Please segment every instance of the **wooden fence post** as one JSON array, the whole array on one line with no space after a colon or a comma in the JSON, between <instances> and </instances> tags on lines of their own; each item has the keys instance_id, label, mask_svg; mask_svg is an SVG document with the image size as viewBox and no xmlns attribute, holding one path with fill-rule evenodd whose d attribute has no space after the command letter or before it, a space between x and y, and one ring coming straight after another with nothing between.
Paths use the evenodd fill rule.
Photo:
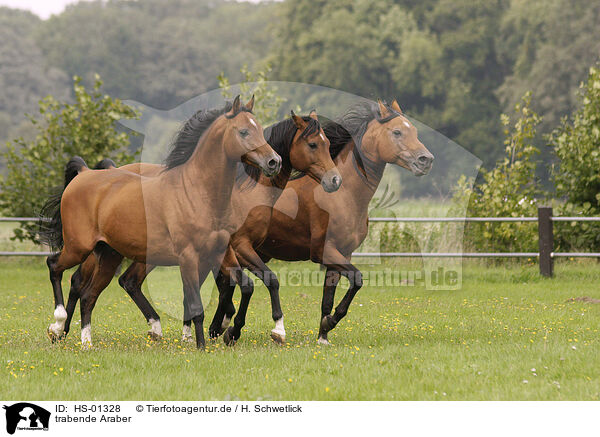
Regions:
<instances>
[{"instance_id":1,"label":"wooden fence post","mask_svg":"<svg viewBox=\"0 0 600 437\"><path fill-rule=\"evenodd\" d=\"M539 266L541 275L547 277L553 277L553 260L552 256L553 248L553 232L552 211L552 207L538 207L538 222L539 244Z\"/></svg>"}]
</instances>

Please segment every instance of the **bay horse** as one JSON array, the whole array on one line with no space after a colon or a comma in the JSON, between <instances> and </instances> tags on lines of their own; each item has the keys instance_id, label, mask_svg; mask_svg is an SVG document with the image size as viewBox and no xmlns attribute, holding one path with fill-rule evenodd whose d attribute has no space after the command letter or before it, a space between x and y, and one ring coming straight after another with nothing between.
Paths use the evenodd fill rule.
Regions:
<instances>
[{"instance_id":1,"label":"bay horse","mask_svg":"<svg viewBox=\"0 0 600 437\"><path fill-rule=\"evenodd\" d=\"M184 124L166 161L166 167L158 176L150 177L115 169L89 171L81 158L74 158L66 165L64 190L56 208L56 199L50 198L41 214L52 218L48 232L42 235L47 243L61 251L47 258L55 300L55 321L47 331L53 341L62 336L67 315L64 308L61 281L64 270L84 262L93 251L96 262L88 287L95 291L82 296L81 305L82 344L91 345L91 313L100 291L106 287L123 257L154 265L179 265L183 286L185 319L194 321L197 348L205 348L203 328L204 312L199 290L209 271L220 264L232 230L230 219L230 198L235 179L237 163L242 162L258 166L266 175L273 176L281 169L281 159L265 140L262 129L252 114L254 99L242 106L238 95L231 104L217 110L199 111Z\"/></svg>"},{"instance_id":2,"label":"bay horse","mask_svg":"<svg viewBox=\"0 0 600 437\"><path fill-rule=\"evenodd\" d=\"M315 111L304 117L297 116L292 112L291 117L267 128L264 133L268 143L282 158L281 171L274 177L259 174L257 168L246 165L244 169L252 178L248 179L240 178L234 187L231 199L233 220L235 231L231 236L227 253L218 272L213 272L219 289L220 300L229 293L233 293L236 283L244 290L242 296L252 296L253 282L245 276L233 275L239 265L252 271L273 291L271 282L275 276L255 252L255 248L264 240L274 205L294 170L305 173L322 186L325 192L331 192L338 189L342 181L329 152L330 145L320 125ZM150 327L149 335L156 339L163 337L159 316L142 293L141 286L146 276L155 267L141 263L133 263L118 280L144 315ZM77 301L82 294L89 293L82 285L93 271L96 261L92 253L73 276L67 307L67 318L64 332L68 332L71 319ZM245 310L249 301L245 301L240 307L233 324L224 337L226 344L233 344L245 323ZM151 164L129 164L119 168L152 177L161 173L163 166ZM232 320L221 314L219 323L210 326L209 333L212 338L221 334ZM282 325L280 304L277 295L273 295L273 317L277 326ZM190 320L184 320L184 340L191 339ZM272 331L272 337L285 342L285 332Z\"/></svg>"},{"instance_id":3,"label":"bay horse","mask_svg":"<svg viewBox=\"0 0 600 437\"><path fill-rule=\"evenodd\" d=\"M380 102L362 101L349 108L339 120L324 124L324 131L331 144L331 153L344 181L340 190L331 194L323 193L310 178L304 177L290 181L275 205L266 238L257 251L264 263L273 258L288 261L300 261L309 260L326 267L318 340L322 344L328 344L327 334L345 316L354 297L362 285L362 274L351 262L351 254L364 240L368 232L368 206L381 180L386 164L390 163L407 169L417 176L426 175L431 168L434 157L418 139L416 128L403 114L396 100L390 105ZM335 290L342 275L349 280L350 287L332 315ZM223 310L228 317L235 308L230 300L221 304L211 325L219 321L217 317Z\"/></svg>"}]
</instances>

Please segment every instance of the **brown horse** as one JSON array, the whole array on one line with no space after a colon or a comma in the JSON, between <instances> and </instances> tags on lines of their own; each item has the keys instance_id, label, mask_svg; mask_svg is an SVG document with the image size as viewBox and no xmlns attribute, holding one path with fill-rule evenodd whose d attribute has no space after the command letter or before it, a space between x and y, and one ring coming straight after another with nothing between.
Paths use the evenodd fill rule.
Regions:
<instances>
[{"instance_id":1,"label":"brown horse","mask_svg":"<svg viewBox=\"0 0 600 437\"><path fill-rule=\"evenodd\" d=\"M326 123L324 131L331 143L332 156L345 181L340 190L331 194L323 193L310 178L303 177L289 182L284 192L275 205L267 236L257 251L265 262L273 258L289 261L310 260L326 267L318 342L328 345L327 334L345 315L355 295L362 285L362 274L351 262L351 254L364 240L368 231L368 206L380 182L387 162L407 169L417 176L429 173L434 157L418 139L416 129L403 114L396 101L390 105L363 101L350 108L337 122ZM342 275L349 279L350 287L332 316L335 290ZM230 311L233 304L229 301L221 304Z\"/></svg>"},{"instance_id":2,"label":"brown horse","mask_svg":"<svg viewBox=\"0 0 600 437\"><path fill-rule=\"evenodd\" d=\"M261 278L271 290L270 278L275 276L256 254L255 249L264 240L274 204L285 186L293 170L304 172L322 186L327 193L340 188L341 177L334 164L329 152L330 145L319 124L316 113L312 111L307 117L298 117L292 111L292 117L267 128L265 134L270 145L282 158L282 169L276 177L259 176L254 167L245 167L252 177L248 182L242 181L235 185L232 195L232 216L236 231L231 235L230 248L216 277L221 297L232 292L237 282L244 291L243 296L251 296L253 289L251 281L245 277L239 282L237 272L238 262ZM150 326L149 336L160 338L162 333L159 316L142 293L141 284L153 267L134 262L121 277L119 281L145 316ZM69 330L70 321L79 296L88 292L82 286L93 270L96 260L92 254L74 275L68 303L65 333ZM235 318L234 325L228 332L226 342L231 345L238 337L245 322L246 301ZM163 170L162 166L150 164L131 164L119 168L149 176L156 176ZM221 315L220 322L209 329L211 337L217 337L227 326L231 318ZM282 317L277 294L273 303L273 316L277 323ZM190 322L184 323L184 339L191 338ZM286 334L273 332L273 336L279 335L283 342Z\"/></svg>"},{"instance_id":3,"label":"brown horse","mask_svg":"<svg viewBox=\"0 0 600 437\"><path fill-rule=\"evenodd\" d=\"M51 232L47 239L52 246L61 248L60 252L49 257L47 261L55 298L55 323L48 328L52 340L62 336L66 314L63 303L61 281L64 270L81 263L93 252L97 261L89 285L97 290L81 297L82 343L91 342L91 312L100 290L105 288L123 256L139 262L155 265L179 265L183 284L185 320L194 320L197 347L204 348L203 318L204 314L199 289L209 271L220 264L233 228L230 219L230 198L235 179L237 163L241 161L257 166L270 177L277 174L281 167L281 159L265 141L262 129L251 113L254 99L243 107L238 96L231 105L219 110L199 111L184 125L166 162L166 170L152 178L120 170L87 171L84 161L76 158L68 164L65 174L65 188L60 201L60 208L51 223ZM51 198L45 211L50 212Z\"/></svg>"}]
</instances>

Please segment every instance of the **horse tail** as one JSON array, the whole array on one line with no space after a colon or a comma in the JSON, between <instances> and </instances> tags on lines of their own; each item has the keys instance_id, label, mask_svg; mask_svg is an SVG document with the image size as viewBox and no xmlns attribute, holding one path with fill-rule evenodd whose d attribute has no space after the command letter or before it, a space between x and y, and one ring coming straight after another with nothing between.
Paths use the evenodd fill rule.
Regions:
<instances>
[{"instance_id":1,"label":"horse tail","mask_svg":"<svg viewBox=\"0 0 600 437\"><path fill-rule=\"evenodd\" d=\"M114 161L109 158L105 158L97 163L93 168L95 170L107 169L116 168L116 165Z\"/></svg>"},{"instance_id":2,"label":"horse tail","mask_svg":"<svg viewBox=\"0 0 600 437\"><path fill-rule=\"evenodd\" d=\"M65 167L64 186L55 190L55 193L51 194L46 202L40 211L39 236L40 241L50 246L53 251L60 251L63 247L63 243L61 209L61 202L64 191L70 182L82 171L88 170L88 166L81 157L75 156L69 160Z\"/></svg>"}]
</instances>

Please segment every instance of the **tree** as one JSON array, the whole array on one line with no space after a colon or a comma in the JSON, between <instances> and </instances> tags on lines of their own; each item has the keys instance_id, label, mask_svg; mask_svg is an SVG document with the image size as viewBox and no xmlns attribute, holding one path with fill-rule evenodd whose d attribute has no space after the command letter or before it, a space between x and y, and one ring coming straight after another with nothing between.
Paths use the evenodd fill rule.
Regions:
<instances>
[{"instance_id":1,"label":"tree","mask_svg":"<svg viewBox=\"0 0 600 437\"><path fill-rule=\"evenodd\" d=\"M564 117L561 124L549 137L549 142L558 161L552 168L552 174L556 189L556 194L565 201L559 207L559 214L567 216L600 216L600 63L590 69L587 82L580 84L581 107L568 119ZM559 244L566 247L596 251L600 250L600 225L596 223L574 222L561 233Z\"/></svg>"},{"instance_id":2,"label":"tree","mask_svg":"<svg viewBox=\"0 0 600 437\"><path fill-rule=\"evenodd\" d=\"M464 178L458 183L453 200L458 205L468 204L468 216L516 217L537 215L537 200L545 195L535 177L537 164L535 157L541 152L532 142L536 134L536 126L541 122L540 117L530 108L532 95L528 92L514 108L518 117L511 129L509 116L502 115L502 123L505 129L505 156L492 171L482 171L483 181L471 189ZM505 222L499 223L488 222L484 223L468 223L465 229L465 240L480 251L492 250L511 251L535 251L537 229L529 223L519 223Z\"/></svg>"},{"instance_id":3,"label":"tree","mask_svg":"<svg viewBox=\"0 0 600 437\"><path fill-rule=\"evenodd\" d=\"M64 177L64 166L71 157L77 155L93 165L104 158L112 158L122 165L133 161L133 156L126 150L129 143L128 134L115 130L115 121L124 118L136 118L136 112L118 100L102 93L100 89L102 82L97 75L92 91L88 92L81 84L81 78L75 76L73 89L76 102L72 104L66 103L49 96L39 102L39 118L30 117L30 121L37 134L33 141L27 141L22 138L18 138L7 144L7 150L3 154L7 164L7 175L0 180L0 210L11 216L37 216L53 187L61 183ZM28 223L15 230L14 237L21 240L29 239L35 242L36 225Z\"/></svg>"},{"instance_id":4,"label":"tree","mask_svg":"<svg viewBox=\"0 0 600 437\"><path fill-rule=\"evenodd\" d=\"M326 85L370 98L397 99L406 112L452 139L492 164L499 155L501 143L500 105L494 91L502 82L503 77L496 58L495 33L507 1L471 0L429 0L414 8L414 2L407 0L400 2L389 0L344 0L322 1L303 0L283 2L280 6L276 35L277 43L270 58L276 79Z\"/></svg>"},{"instance_id":5,"label":"tree","mask_svg":"<svg viewBox=\"0 0 600 437\"><path fill-rule=\"evenodd\" d=\"M266 127L278 121L277 116L279 110L285 99L279 96L276 88L268 84L268 76L271 71L271 67L268 64L263 70L253 73L244 65L241 70L244 78L240 85L240 89L244 102L254 95L255 101L253 112L261 124ZM230 82L223 72L218 77L220 87L225 98L229 98L233 97L230 91Z\"/></svg>"},{"instance_id":6,"label":"tree","mask_svg":"<svg viewBox=\"0 0 600 437\"><path fill-rule=\"evenodd\" d=\"M41 25L41 20L32 14L25 12L1 7L0 12L0 65L0 143L4 143L10 136L20 129L20 125L24 120L24 114L35 110L39 99L45 95L52 94L62 99L68 95L68 78L63 72L56 68L48 68L43 53L36 44L32 34L37 26Z\"/></svg>"},{"instance_id":7,"label":"tree","mask_svg":"<svg viewBox=\"0 0 600 437\"><path fill-rule=\"evenodd\" d=\"M561 118L575 110L578 104L577 92L579 84L585 79L589 67L600 58L600 3L586 0L512 0L510 7L502 18L497 44L502 63L508 67L503 84L498 88L498 94L504 108L511 108L526 90L532 91L534 96L533 108L545 117L539 128L542 133L548 133L560 123Z\"/></svg>"}]
</instances>

